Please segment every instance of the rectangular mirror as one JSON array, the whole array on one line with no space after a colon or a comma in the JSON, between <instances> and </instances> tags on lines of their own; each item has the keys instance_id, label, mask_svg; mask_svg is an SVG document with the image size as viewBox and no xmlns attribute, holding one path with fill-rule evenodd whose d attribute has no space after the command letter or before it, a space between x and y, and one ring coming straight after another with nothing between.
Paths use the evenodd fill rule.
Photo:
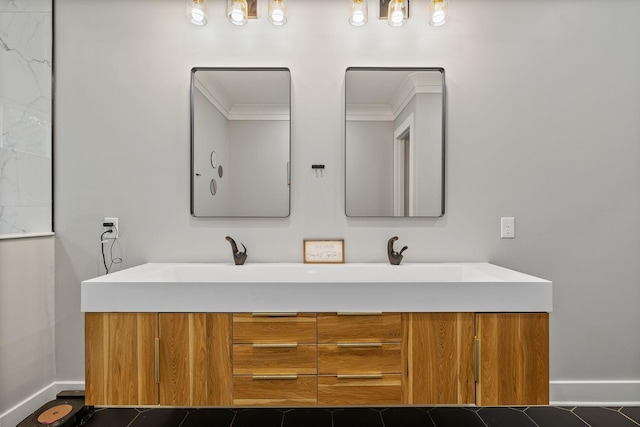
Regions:
<instances>
[{"instance_id":1,"label":"rectangular mirror","mask_svg":"<svg viewBox=\"0 0 640 427\"><path fill-rule=\"evenodd\" d=\"M288 217L290 212L290 70L285 68L193 68L191 76L191 215L199 217Z\"/></svg>"},{"instance_id":2,"label":"rectangular mirror","mask_svg":"<svg viewBox=\"0 0 640 427\"><path fill-rule=\"evenodd\" d=\"M444 155L445 133L445 89L444 68L373 68L351 67L346 70L345 88L346 137L345 141L346 189L345 211L348 217L441 217L444 213Z\"/></svg>"}]
</instances>

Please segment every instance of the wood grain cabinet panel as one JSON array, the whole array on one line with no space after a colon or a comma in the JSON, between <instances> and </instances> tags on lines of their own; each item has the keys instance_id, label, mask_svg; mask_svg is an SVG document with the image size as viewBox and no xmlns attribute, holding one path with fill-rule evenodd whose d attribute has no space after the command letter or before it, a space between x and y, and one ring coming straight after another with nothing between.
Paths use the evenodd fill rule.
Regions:
<instances>
[{"instance_id":1,"label":"wood grain cabinet panel","mask_svg":"<svg viewBox=\"0 0 640 427\"><path fill-rule=\"evenodd\" d=\"M316 313L297 313L289 315L281 315L265 313L235 313L233 316L233 343L279 343L316 344Z\"/></svg>"},{"instance_id":2,"label":"wood grain cabinet panel","mask_svg":"<svg viewBox=\"0 0 640 427\"><path fill-rule=\"evenodd\" d=\"M160 346L160 404L167 406L219 406L232 404L231 328L231 315L223 313L160 313L159 318Z\"/></svg>"},{"instance_id":3,"label":"wood grain cabinet panel","mask_svg":"<svg viewBox=\"0 0 640 427\"><path fill-rule=\"evenodd\" d=\"M361 342L383 342L387 343L396 342L400 342L402 329L401 324L401 313L395 313L365 314L353 313L343 314L337 313L318 313L318 343Z\"/></svg>"},{"instance_id":4,"label":"wood grain cabinet panel","mask_svg":"<svg viewBox=\"0 0 640 427\"><path fill-rule=\"evenodd\" d=\"M234 395L233 404L237 406L279 406L283 407L294 406L315 406L317 403L317 375L273 375L271 376L234 376Z\"/></svg>"},{"instance_id":5,"label":"wood grain cabinet panel","mask_svg":"<svg viewBox=\"0 0 640 427\"><path fill-rule=\"evenodd\" d=\"M343 314L337 313L320 313L318 317L318 364L319 368L318 389L318 404L327 406L338 405L392 405L401 403L401 340L402 336L401 315L396 313L379 313L374 314L356 313Z\"/></svg>"},{"instance_id":6,"label":"wood grain cabinet panel","mask_svg":"<svg viewBox=\"0 0 640 427\"><path fill-rule=\"evenodd\" d=\"M475 400L474 367L474 313L405 313L403 320L403 360L405 364L403 371L403 404L473 404Z\"/></svg>"},{"instance_id":7,"label":"wood grain cabinet panel","mask_svg":"<svg viewBox=\"0 0 640 427\"><path fill-rule=\"evenodd\" d=\"M278 346L277 344L272 346L268 344L267 345L235 344L234 347L233 371L234 375L266 375L283 374L290 375L305 374L314 375L317 373L316 346L308 344Z\"/></svg>"},{"instance_id":8,"label":"wood grain cabinet panel","mask_svg":"<svg viewBox=\"0 0 640 427\"><path fill-rule=\"evenodd\" d=\"M86 405L158 405L158 387L155 376L155 342L158 326L158 317L156 313L85 313L85 378L86 384L85 399Z\"/></svg>"},{"instance_id":9,"label":"wood grain cabinet panel","mask_svg":"<svg viewBox=\"0 0 640 427\"><path fill-rule=\"evenodd\" d=\"M304 313L260 314L238 313L85 313L86 404L91 405L127 406L148 405L181 406L279 406L414 405L473 404L485 406L500 405L536 405L549 403L549 313Z\"/></svg>"},{"instance_id":10,"label":"wood grain cabinet panel","mask_svg":"<svg viewBox=\"0 0 640 427\"><path fill-rule=\"evenodd\" d=\"M401 361L401 346L398 342L389 344L383 343L344 343L342 344L322 344L318 346L318 370L319 374L341 374L400 373L402 364Z\"/></svg>"},{"instance_id":11,"label":"wood grain cabinet panel","mask_svg":"<svg viewBox=\"0 0 640 427\"><path fill-rule=\"evenodd\" d=\"M488 313L476 315L476 328L479 351L479 376L476 392L478 405L545 405L549 403L549 313Z\"/></svg>"},{"instance_id":12,"label":"wood grain cabinet panel","mask_svg":"<svg viewBox=\"0 0 640 427\"><path fill-rule=\"evenodd\" d=\"M382 405L393 405L401 403L401 375L397 374L389 375L371 375L368 377L365 375L360 376L356 375L350 376L318 376L318 404L326 406L363 405L371 406Z\"/></svg>"}]
</instances>

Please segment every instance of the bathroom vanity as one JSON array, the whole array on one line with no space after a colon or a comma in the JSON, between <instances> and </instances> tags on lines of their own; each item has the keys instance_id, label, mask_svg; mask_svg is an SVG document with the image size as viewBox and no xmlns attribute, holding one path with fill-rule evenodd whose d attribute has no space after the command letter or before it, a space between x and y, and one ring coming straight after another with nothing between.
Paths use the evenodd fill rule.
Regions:
<instances>
[{"instance_id":1,"label":"bathroom vanity","mask_svg":"<svg viewBox=\"0 0 640 427\"><path fill-rule=\"evenodd\" d=\"M140 405L249 407L253 406L444 405L526 405L549 404L548 314L552 309L552 282L485 263L454 263L450 264L351 264L329 265L291 264L147 264L82 282L82 310L85 314L86 403L92 405Z\"/></svg>"}]
</instances>

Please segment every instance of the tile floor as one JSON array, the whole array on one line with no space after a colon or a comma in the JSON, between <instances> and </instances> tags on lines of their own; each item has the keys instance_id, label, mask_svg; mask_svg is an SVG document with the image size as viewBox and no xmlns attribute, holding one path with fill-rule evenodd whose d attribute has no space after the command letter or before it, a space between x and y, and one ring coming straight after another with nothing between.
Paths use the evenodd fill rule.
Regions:
<instances>
[{"instance_id":1,"label":"tile floor","mask_svg":"<svg viewBox=\"0 0 640 427\"><path fill-rule=\"evenodd\" d=\"M272 409L150 409L116 408L97 409L94 415L84 426L91 427L310 427L528 427L640 427L640 407L523 407L519 408L495 407L470 408L454 407L421 408L405 407L394 407L392 408Z\"/></svg>"}]
</instances>

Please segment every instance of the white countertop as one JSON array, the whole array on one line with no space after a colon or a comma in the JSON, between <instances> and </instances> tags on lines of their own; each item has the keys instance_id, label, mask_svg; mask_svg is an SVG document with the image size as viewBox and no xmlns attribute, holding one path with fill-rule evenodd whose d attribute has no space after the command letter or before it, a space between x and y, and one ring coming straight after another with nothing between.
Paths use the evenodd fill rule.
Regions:
<instances>
[{"instance_id":1,"label":"white countertop","mask_svg":"<svg viewBox=\"0 0 640 427\"><path fill-rule=\"evenodd\" d=\"M282 263L252 263L241 266L219 263L149 263L81 282L81 311L86 312L548 312L552 311L552 282L487 263L410 263L394 266L384 263L339 264L332 265Z\"/></svg>"}]
</instances>

